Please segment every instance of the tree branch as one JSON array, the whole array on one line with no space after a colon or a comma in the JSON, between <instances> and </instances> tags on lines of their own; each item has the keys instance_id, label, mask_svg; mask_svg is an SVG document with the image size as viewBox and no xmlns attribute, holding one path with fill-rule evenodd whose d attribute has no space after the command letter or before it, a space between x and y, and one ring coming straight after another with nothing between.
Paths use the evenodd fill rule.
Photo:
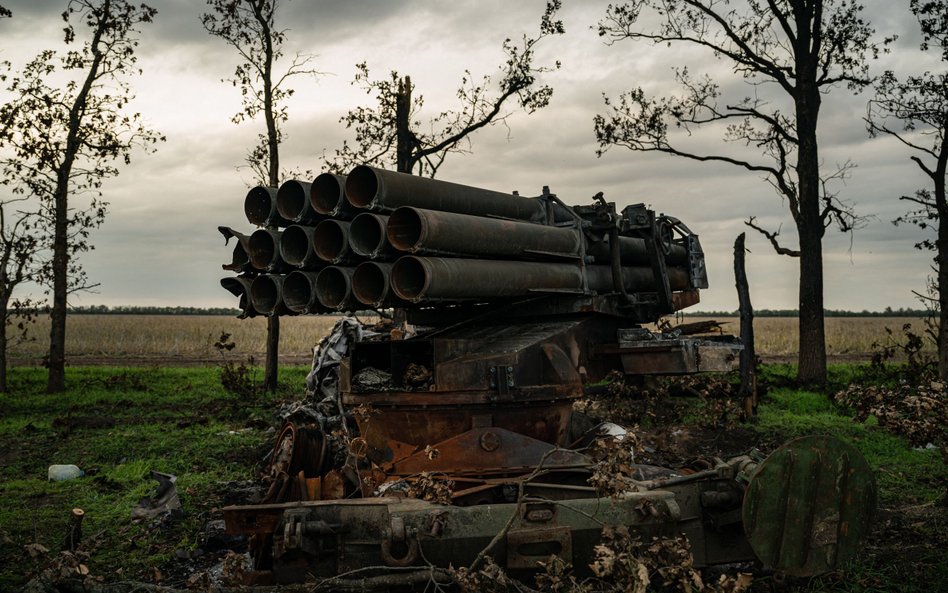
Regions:
<instances>
[{"instance_id":1,"label":"tree branch","mask_svg":"<svg viewBox=\"0 0 948 593\"><path fill-rule=\"evenodd\" d=\"M797 258L801 255L800 251L787 248L780 245L777 239L780 233L780 229L773 233L769 232L755 224L756 217L750 217L744 224L764 235L771 243L777 254L784 255Z\"/></svg>"}]
</instances>

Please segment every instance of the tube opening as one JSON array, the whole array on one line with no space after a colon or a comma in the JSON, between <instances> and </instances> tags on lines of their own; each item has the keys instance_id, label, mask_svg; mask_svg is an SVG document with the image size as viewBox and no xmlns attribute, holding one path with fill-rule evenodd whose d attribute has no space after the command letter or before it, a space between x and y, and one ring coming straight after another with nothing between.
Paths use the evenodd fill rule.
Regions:
<instances>
[{"instance_id":1,"label":"tube opening","mask_svg":"<svg viewBox=\"0 0 948 593\"><path fill-rule=\"evenodd\" d=\"M358 301L366 305L375 306L384 300L389 289L389 283L385 268L373 262L365 262L355 269L352 279L352 293Z\"/></svg>"},{"instance_id":2,"label":"tube opening","mask_svg":"<svg viewBox=\"0 0 948 593\"><path fill-rule=\"evenodd\" d=\"M364 257L370 257L383 247L386 232L384 219L372 213L361 213L350 223L349 236L350 247L354 253Z\"/></svg>"},{"instance_id":3,"label":"tube opening","mask_svg":"<svg viewBox=\"0 0 948 593\"><path fill-rule=\"evenodd\" d=\"M260 226L265 226L273 211L273 198L268 188L259 186L250 190L245 199L244 207L245 215L250 223Z\"/></svg>"},{"instance_id":4,"label":"tube opening","mask_svg":"<svg viewBox=\"0 0 948 593\"><path fill-rule=\"evenodd\" d=\"M351 292L351 286L350 279L340 268L334 267L328 267L321 271L316 278L316 294L317 298L321 304L332 309L338 309L346 302Z\"/></svg>"},{"instance_id":5,"label":"tube opening","mask_svg":"<svg viewBox=\"0 0 948 593\"><path fill-rule=\"evenodd\" d=\"M285 229L280 240L280 251L284 261L289 264L295 266L302 265L305 259L310 252L310 239L309 235L304 227L294 225Z\"/></svg>"},{"instance_id":6,"label":"tube opening","mask_svg":"<svg viewBox=\"0 0 948 593\"><path fill-rule=\"evenodd\" d=\"M289 220L294 220L300 217L303 213L306 207L308 201L308 197L302 183L296 180L289 180L280 186L277 193L277 209L280 215Z\"/></svg>"},{"instance_id":7,"label":"tube opening","mask_svg":"<svg viewBox=\"0 0 948 593\"><path fill-rule=\"evenodd\" d=\"M285 304L291 311L298 312L305 312L308 308L312 301L313 292L309 277L305 274L301 272L293 272L288 275L284 281L282 293L283 300Z\"/></svg>"},{"instance_id":8,"label":"tube opening","mask_svg":"<svg viewBox=\"0 0 948 593\"><path fill-rule=\"evenodd\" d=\"M327 220L319 224L316 228L313 238L313 246L316 253L321 259L331 262L337 261L344 254L348 247L348 241L346 227L338 221L334 220Z\"/></svg>"},{"instance_id":9,"label":"tube opening","mask_svg":"<svg viewBox=\"0 0 948 593\"><path fill-rule=\"evenodd\" d=\"M262 270L264 270L274 262L278 246L272 232L263 229L259 229L252 234L248 242L249 254L250 260L253 267Z\"/></svg>"},{"instance_id":10,"label":"tube opening","mask_svg":"<svg viewBox=\"0 0 948 593\"><path fill-rule=\"evenodd\" d=\"M401 257L394 265L390 280L392 288L399 297L405 300L415 302L422 296L428 284L428 275L424 266L417 257Z\"/></svg>"},{"instance_id":11,"label":"tube opening","mask_svg":"<svg viewBox=\"0 0 948 593\"><path fill-rule=\"evenodd\" d=\"M276 308L280 299L280 292L277 284L273 277L267 275L263 275L254 279L251 285L251 301L255 309L262 314L267 315L273 312Z\"/></svg>"},{"instance_id":12,"label":"tube opening","mask_svg":"<svg viewBox=\"0 0 948 593\"><path fill-rule=\"evenodd\" d=\"M379 188L378 178L372 168L364 165L361 165L354 168L347 177L345 184L345 195L347 200L354 206L360 208L367 208L377 195Z\"/></svg>"},{"instance_id":13,"label":"tube opening","mask_svg":"<svg viewBox=\"0 0 948 593\"><path fill-rule=\"evenodd\" d=\"M339 176L329 173L322 173L314 179L310 192L310 201L313 208L316 212L325 215L329 215L336 209L340 202L345 200L344 188L343 185L345 177Z\"/></svg>"},{"instance_id":14,"label":"tube opening","mask_svg":"<svg viewBox=\"0 0 948 593\"><path fill-rule=\"evenodd\" d=\"M389 243L399 251L413 251L421 241L424 223L417 209L409 207L401 207L391 214L387 226L387 235Z\"/></svg>"}]
</instances>

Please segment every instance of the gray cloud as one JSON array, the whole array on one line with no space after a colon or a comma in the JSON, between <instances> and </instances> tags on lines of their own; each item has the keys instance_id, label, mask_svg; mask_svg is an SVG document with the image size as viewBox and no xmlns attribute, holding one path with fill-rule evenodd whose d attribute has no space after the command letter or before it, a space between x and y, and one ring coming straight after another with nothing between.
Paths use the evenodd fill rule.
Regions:
<instances>
[{"instance_id":1,"label":"gray cloud","mask_svg":"<svg viewBox=\"0 0 948 593\"><path fill-rule=\"evenodd\" d=\"M240 108L238 91L219 81L232 73L238 57L225 43L206 34L198 19L206 4L189 0L161 0L157 22L143 27L140 53L143 76L132 81L138 97L133 106L169 138L156 155L136 155L132 165L106 184L105 193L112 205L109 220L93 236L98 248L83 258L92 279L103 283L99 294L81 296L81 303L232 305L232 298L216 284L230 252L214 229L220 224L249 229L241 210L249 174L236 170L263 123L233 125L228 118ZM735 309L731 258L734 236L748 230L741 221L752 214L771 228L783 227L781 238L793 245L796 237L785 205L759 176L730 167L614 148L598 159L591 118L603 111L602 92L612 96L639 85L659 95L675 91L670 67L687 63L693 71L722 74L722 90L731 98L749 93L744 82L729 75L728 64L697 53L633 43L605 46L592 28L605 7L567 1L563 14L568 33L538 46L537 61L563 60L563 67L542 77L555 88L551 106L530 116L513 110L507 124L484 129L472 139L472 154L451 155L438 177L478 186L537 194L544 184L569 201L581 203L600 190L621 206L642 201L683 220L700 235L709 261L712 287L702 295L704 309ZM337 122L347 110L370 99L351 83L355 63L365 59L377 77L392 69L411 75L430 115L455 106L454 92L465 68L478 76L495 73L502 60L501 42L536 32L544 1L519 2L349 1L309 2L298 0L284 4L280 21L288 30L287 51L319 54L315 66L328 74L317 79L296 79L281 157L285 167L314 169L351 134ZM853 201L862 213L876 215L853 238L829 231L826 238L826 305L835 308L873 309L915 305L910 290L923 288L931 257L912 248L922 233L911 226L894 227L889 221L907 208L896 198L925 184L899 145L887 139L868 140L862 120L868 96L839 88L826 96L821 121L821 150L825 167L850 159L859 165L839 188L841 198ZM18 63L60 39L62 2L6 0L15 17L0 23L2 57ZM798 263L775 254L765 239L750 230L748 268L757 307L796 307ZM867 13L881 34L900 34L892 52L872 64L873 71L921 69L939 66L918 53L917 24L902 4L872 3ZM687 139L696 151L721 151L720 134L712 130ZM725 150L758 158L754 152L728 145Z\"/></svg>"}]
</instances>

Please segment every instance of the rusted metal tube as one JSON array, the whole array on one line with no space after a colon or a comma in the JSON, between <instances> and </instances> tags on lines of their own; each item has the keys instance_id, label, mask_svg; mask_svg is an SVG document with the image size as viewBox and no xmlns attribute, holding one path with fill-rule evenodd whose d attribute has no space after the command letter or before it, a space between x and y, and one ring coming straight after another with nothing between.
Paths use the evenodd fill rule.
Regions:
<instances>
[{"instance_id":1,"label":"rusted metal tube","mask_svg":"<svg viewBox=\"0 0 948 593\"><path fill-rule=\"evenodd\" d=\"M249 298L250 290L253 278L244 276L226 277L220 280L221 286L239 299L238 306L242 312L240 318L249 317L257 316L257 312L251 304Z\"/></svg>"},{"instance_id":2,"label":"rusted metal tube","mask_svg":"<svg viewBox=\"0 0 948 593\"><path fill-rule=\"evenodd\" d=\"M322 173L315 178L311 187L309 197L312 208L317 213L327 216L348 220L355 216L359 212L346 199L344 190L347 176L330 173Z\"/></svg>"},{"instance_id":3,"label":"rusted metal tube","mask_svg":"<svg viewBox=\"0 0 948 593\"><path fill-rule=\"evenodd\" d=\"M398 250L413 253L422 253L446 255L493 256L514 259L535 259L554 254L578 257L583 239L579 229L565 228L410 207L400 207L390 216L387 227L388 242Z\"/></svg>"},{"instance_id":4,"label":"rusted metal tube","mask_svg":"<svg viewBox=\"0 0 948 593\"><path fill-rule=\"evenodd\" d=\"M259 313L263 315L278 315L286 312L287 310L282 301L282 287L284 282L285 276L270 274L258 276L252 280L250 291L250 301L254 309Z\"/></svg>"},{"instance_id":5,"label":"rusted metal tube","mask_svg":"<svg viewBox=\"0 0 948 593\"><path fill-rule=\"evenodd\" d=\"M391 288L390 277L393 264L371 261L360 263L355 269L352 278L352 293L359 302L374 308L393 306L404 302L397 298Z\"/></svg>"},{"instance_id":6,"label":"rusted metal tube","mask_svg":"<svg viewBox=\"0 0 948 593\"><path fill-rule=\"evenodd\" d=\"M279 214L277 207L277 188L259 186L250 190L245 197L244 208L245 214L249 222L258 226L269 227L286 226L290 222Z\"/></svg>"},{"instance_id":7,"label":"rusted metal tube","mask_svg":"<svg viewBox=\"0 0 948 593\"><path fill-rule=\"evenodd\" d=\"M315 286L316 297L320 304L332 310L352 310L358 307L358 302L352 294L352 279L354 267L330 266L320 271L317 276Z\"/></svg>"},{"instance_id":8,"label":"rusted metal tube","mask_svg":"<svg viewBox=\"0 0 948 593\"><path fill-rule=\"evenodd\" d=\"M297 180L288 180L279 187L276 198L278 214L288 221L305 224L313 224L324 218L313 210L310 200L311 183Z\"/></svg>"},{"instance_id":9,"label":"rusted metal tube","mask_svg":"<svg viewBox=\"0 0 948 593\"><path fill-rule=\"evenodd\" d=\"M650 265L645 240L640 238L620 236L619 240L621 264L625 266L634 265ZM587 242L586 251L588 255L593 256L596 261L602 263L609 263L611 259L610 241L607 235L601 242ZM668 245L668 251L665 255L666 262L672 265L683 265L687 263L688 257L686 248L677 244Z\"/></svg>"},{"instance_id":10,"label":"rusted metal tube","mask_svg":"<svg viewBox=\"0 0 948 593\"><path fill-rule=\"evenodd\" d=\"M402 299L415 303L427 300L456 300L513 297L550 292L581 292L583 288L582 270L578 265L566 263L547 263L405 256L395 262L390 279L394 292ZM653 291L655 283L650 269L642 267L622 267L622 276L628 292ZM611 267L598 266L586 266L589 289L601 293L613 292ZM688 272L679 268L667 268L673 290L685 290L688 285Z\"/></svg>"},{"instance_id":11,"label":"rusted metal tube","mask_svg":"<svg viewBox=\"0 0 948 593\"><path fill-rule=\"evenodd\" d=\"M283 259L289 265L304 269L312 269L323 266L323 262L316 253L313 247L314 227L298 225L292 225L283 230L280 240L280 252Z\"/></svg>"},{"instance_id":12,"label":"rusted metal tube","mask_svg":"<svg viewBox=\"0 0 948 593\"><path fill-rule=\"evenodd\" d=\"M255 269L267 272L280 272L287 271L288 267L281 256L280 251L280 244L282 232L269 229L259 229L250 236L248 243L248 255L252 265Z\"/></svg>"},{"instance_id":13,"label":"rusted metal tube","mask_svg":"<svg viewBox=\"0 0 948 593\"><path fill-rule=\"evenodd\" d=\"M332 263L343 263L353 259L350 253L348 237L350 222L332 219L327 219L316 226L313 237L313 247L317 256L324 261Z\"/></svg>"},{"instance_id":14,"label":"rusted metal tube","mask_svg":"<svg viewBox=\"0 0 948 593\"><path fill-rule=\"evenodd\" d=\"M578 256L581 236L577 229L482 217L410 207L400 207L390 216L387 229L389 243L398 250L418 254L490 256L516 258L541 259L559 254ZM644 239L631 237L619 237L621 265L649 265L649 261ZM611 252L607 238L600 242L587 242L586 253L600 263L611 263ZM671 245L666 260L673 264L683 264L688 260L685 248L679 245Z\"/></svg>"},{"instance_id":15,"label":"rusted metal tube","mask_svg":"<svg viewBox=\"0 0 948 593\"><path fill-rule=\"evenodd\" d=\"M349 228L349 243L351 251L359 256L374 259L390 259L395 257L396 253L389 243L386 232L389 216L368 212L363 212L356 216L352 221Z\"/></svg>"},{"instance_id":16,"label":"rusted metal tube","mask_svg":"<svg viewBox=\"0 0 948 593\"><path fill-rule=\"evenodd\" d=\"M296 270L286 276L282 287L282 299L288 310L297 313L321 313L329 311L320 304L316 297L316 284L317 272Z\"/></svg>"},{"instance_id":17,"label":"rusted metal tube","mask_svg":"<svg viewBox=\"0 0 948 593\"><path fill-rule=\"evenodd\" d=\"M389 213L402 205L451 212L524 220L543 221L547 218L546 207L542 201L511 194L488 190L360 165L354 168L347 177L345 185L345 197L354 207ZM570 216L561 206L554 206L555 220L569 220Z\"/></svg>"}]
</instances>

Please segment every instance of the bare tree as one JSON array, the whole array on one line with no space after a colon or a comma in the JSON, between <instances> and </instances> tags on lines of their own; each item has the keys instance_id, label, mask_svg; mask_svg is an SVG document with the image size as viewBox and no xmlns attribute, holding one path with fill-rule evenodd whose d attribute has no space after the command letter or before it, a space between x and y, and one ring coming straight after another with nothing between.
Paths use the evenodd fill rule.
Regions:
<instances>
[{"instance_id":1,"label":"bare tree","mask_svg":"<svg viewBox=\"0 0 948 593\"><path fill-rule=\"evenodd\" d=\"M48 381L47 391L51 393L65 390L65 338L68 294L90 287L76 256L92 248L88 234L104 220L108 203L102 200L101 188L105 180L119 173L115 160L128 164L135 147L152 146L164 137L142 125L140 115L127 113L125 108L133 96L125 78L139 72L136 63L138 25L151 22L157 11L146 5L134 6L126 0L69 0L63 13L65 43L72 47L78 42L74 19L89 29L89 38L79 47L60 54L52 50L42 51L13 78L7 90L14 99L0 109L0 121L9 122L8 143L12 150L1 159L5 177L12 183L15 193L39 197L41 228L50 234L52 299Z\"/></svg>"},{"instance_id":2,"label":"bare tree","mask_svg":"<svg viewBox=\"0 0 948 593\"><path fill-rule=\"evenodd\" d=\"M844 176L851 165L846 163L830 174L821 171L817 132L822 95L840 84L857 91L871 82L866 63L867 56L878 54L879 46L872 39L874 31L861 15L862 6L854 0L744 0L738 3L721 0L639 0L609 7L605 19L599 23L599 32L610 44L627 39L648 41L669 46L692 46L731 64L733 73L753 88L747 96L726 101L720 84L706 75L695 77L685 68L675 69L675 77L684 90L680 96L649 98L641 87L621 95L618 101L606 98L609 115L596 115L595 126L600 155L612 146L623 146L636 151L656 151L697 161L725 163L764 176L788 205L799 238L799 249L782 248L777 239L779 232L767 232L750 219L747 224L766 234L778 252L799 258L799 316L800 334L798 380L824 383L826 370L823 300L822 237L831 224L850 232L858 222L851 209L826 188L829 181ZM708 155L688 149L687 135L706 127L722 130L724 140L752 149ZM643 12L655 17L659 23L653 30L638 24ZM763 158L746 156L758 150Z\"/></svg>"},{"instance_id":3,"label":"bare tree","mask_svg":"<svg viewBox=\"0 0 948 593\"><path fill-rule=\"evenodd\" d=\"M939 320L936 339L938 352L938 372L941 379L948 379L948 226L942 222L948 219L948 200L946 196L946 172L948 166L948 74L944 70L909 76L901 82L893 71L886 71L876 84L876 97L869 102L866 124L871 135L885 134L897 139L912 152L910 158L931 181L931 186L917 190L913 196L901 196L902 200L912 203L915 209L895 221L915 224L924 229L934 226L936 233L936 240L925 239L915 246L921 249L930 249L935 252L934 267L936 273L937 305ZM911 0L910 8L919 21L923 37L921 49L940 51L943 65L948 65L948 0Z\"/></svg>"},{"instance_id":4,"label":"bare tree","mask_svg":"<svg viewBox=\"0 0 948 593\"><path fill-rule=\"evenodd\" d=\"M506 122L512 112L505 111L511 102L530 114L548 105L554 91L550 86L538 84L537 75L560 68L559 61L548 67L534 66L535 47L544 38L565 33L563 22L554 18L562 0L549 0L541 20L539 34L535 37L523 36L522 46L515 45L508 37L503 44L505 57L496 91L492 89L492 76L486 75L477 82L469 70L465 72L456 94L460 102L459 109L443 111L428 122L426 131L418 115L424 103L422 95L413 96L414 86L409 77L392 71L387 79L371 80L366 62L358 64L354 82L376 98L375 106L360 106L339 120L355 131L355 147L345 143L329 164L330 168L344 173L354 165L367 163L411 173L433 177L449 153L470 152L470 135L484 127Z\"/></svg>"},{"instance_id":5,"label":"bare tree","mask_svg":"<svg viewBox=\"0 0 948 593\"><path fill-rule=\"evenodd\" d=\"M7 381L9 330L14 324L19 338L26 339L31 322L35 320L35 304L28 298L13 298L14 293L21 284L48 276L50 262L42 257L44 246L35 232L39 218L37 211L21 209L28 198L23 196L0 201L0 392L7 392Z\"/></svg>"},{"instance_id":6,"label":"bare tree","mask_svg":"<svg viewBox=\"0 0 948 593\"><path fill-rule=\"evenodd\" d=\"M288 79L294 76L319 74L310 65L315 55L297 53L281 75L273 70L283 55L282 48L287 32L276 27L275 18L280 0L206 0L212 10L201 17L202 26L212 35L219 37L236 49L242 61L236 66L234 78L226 80L241 89L242 109L231 118L235 124L255 119L262 114L266 125L266 134L259 134L257 144L247 154L246 163L261 185L279 187L281 174L280 169L279 146L284 136L280 126L289 119L285 101L294 91L286 86ZM272 391L277 388L280 317L273 315L268 318L267 350L265 368L264 387Z\"/></svg>"}]
</instances>

